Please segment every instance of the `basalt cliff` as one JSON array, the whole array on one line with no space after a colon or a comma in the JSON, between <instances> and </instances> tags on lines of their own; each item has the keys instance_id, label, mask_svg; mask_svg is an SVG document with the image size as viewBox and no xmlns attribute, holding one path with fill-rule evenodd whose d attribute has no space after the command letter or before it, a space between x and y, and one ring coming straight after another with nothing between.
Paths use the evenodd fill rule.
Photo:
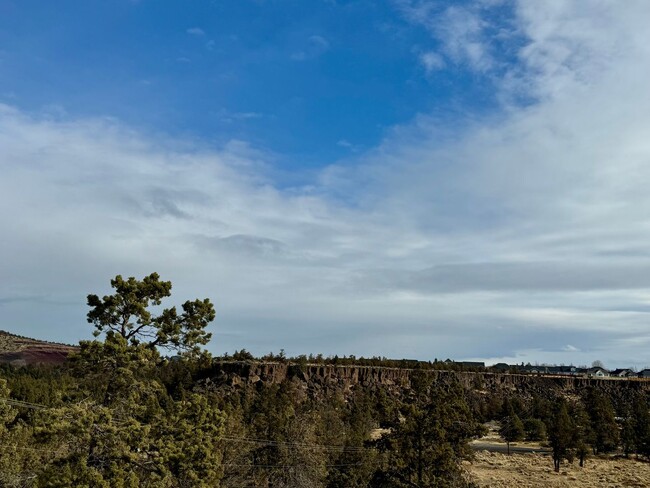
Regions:
<instances>
[{"instance_id":1,"label":"basalt cliff","mask_svg":"<svg viewBox=\"0 0 650 488\"><path fill-rule=\"evenodd\" d=\"M514 392L523 397L539 396L543 397L580 396L591 388L600 389L614 400L627 398L639 390L650 394L650 381L641 379L607 379L571 376L560 376L436 370L430 369L412 369L371 366L307 364L303 365L286 363L245 361L239 362L216 362L201 383L205 386L225 393L251 387L261 387L289 381L295 382L307 395L317 397L326 392L335 390L346 396L358 389L382 389L397 396L408 395L414 374L425 375L440 383L458 382L467 389L478 395L494 395L502 397Z\"/></svg>"}]
</instances>

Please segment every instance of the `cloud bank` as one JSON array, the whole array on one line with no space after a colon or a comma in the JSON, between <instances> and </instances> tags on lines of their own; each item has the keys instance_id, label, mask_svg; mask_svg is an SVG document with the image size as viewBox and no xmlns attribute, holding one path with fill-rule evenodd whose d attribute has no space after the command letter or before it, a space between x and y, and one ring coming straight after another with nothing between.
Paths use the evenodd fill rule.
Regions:
<instances>
[{"instance_id":1,"label":"cloud bank","mask_svg":"<svg viewBox=\"0 0 650 488\"><path fill-rule=\"evenodd\" d=\"M409 124L391 129L380 146L356 157L353 164L325 167L308 186L285 188L273 170L273 156L240 140L219 147L138 132L112 119L59 117L0 106L0 222L2 226L0 302L4 328L29 335L73 342L91 334L85 320L85 294L108 292L108 280L116 274L140 277L155 270L173 282L176 299L210 296L218 309L213 352L244 347L258 353L284 348L291 354L310 352L423 358L446 357L589 363L598 358L610 366L649 365L650 255L649 251L650 103L647 94L650 6L645 2L629 2L622 6L604 2L512 3L513 61L504 67L483 33L491 21L489 1L479 9L436 12L424 2L400 3L406 19L425 26L450 62L466 62L492 78L503 109L493 115L470 118L454 128L424 112Z\"/></svg>"}]
</instances>

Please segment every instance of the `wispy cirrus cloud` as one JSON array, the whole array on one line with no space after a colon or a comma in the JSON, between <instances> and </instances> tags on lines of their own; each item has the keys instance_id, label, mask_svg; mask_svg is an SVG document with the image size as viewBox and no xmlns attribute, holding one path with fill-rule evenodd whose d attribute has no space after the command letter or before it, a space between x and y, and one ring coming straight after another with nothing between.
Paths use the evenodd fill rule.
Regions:
<instances>
[{"instance_id":1,"label":"wispy cirrus cloud","mask_svg":"<svg viewBox=\"0 0 650 488\"><path fill-rule=\"evenodd\" d=\"M330 44L328 40L322 36L318 35L312 35L307 38L307 42L298 50L294 51L291 55L291 59L295 61L304 61L316 58L329 50Z\"/></svg>"},{"instance_id":2,"label":"wispy cirrus cloud","mask_svg":"<svg viewBox=\"0 0 650 488\"><path fill-rule=\"evenodd\" d=\"M419 55L419 59L427 74L429 74L435 71L443 69L446 65L445 61L441 55L433 51L427 51L429 52L424 52Z\"/></svg>"},{"instance_id":3,"label":"wispy cirrus cloud","mask_svg":"<svg viewBox=\"0 0 650 488\"><path fill-rule=\"evenodd\" d=\"M396 0L395 4L406 19L416 25L424 27L439 44L439 51L454 64L469 67L472 71L485 72L492 70L497 63L495 55L500 54L493 44L496 30L505 30L501 20L490 18L484 13L499 4L494 5L484 2L477 2L446 6L430 0ZM440 69L444 60L439 54L434 55L420 55L420 60L428 71L432 68Z\"/></svg>"},{"instance_id":4,"label":"wispy cirrus cloud","mask_svg":"<svg viewBox=\"0 0 650 488\"><path fill-rule=\"evenodd\" d=\"M205 36L205 32L202 28L198 27L187 28L186 32L190 35L194 36L201 37Z\"/></svg>"}]
</instances>

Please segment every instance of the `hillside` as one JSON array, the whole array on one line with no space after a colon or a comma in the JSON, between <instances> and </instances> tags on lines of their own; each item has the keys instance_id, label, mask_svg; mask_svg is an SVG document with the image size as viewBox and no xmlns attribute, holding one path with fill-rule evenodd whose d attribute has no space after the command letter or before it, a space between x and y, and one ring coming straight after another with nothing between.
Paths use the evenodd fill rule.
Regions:
<instances>
[{"instance_id":1,"label":"hillside","mask_svg":"<svg viewBox=\"0 0 650 488\"><path fill-rule=\"evenodd\" d=\"M17 366L21 366L37 364L60 364L64 361L69 353L76 348L72 346L33 339L16 335L0 330L0 363L7 363Z\"/></svg>"}]
</instances>

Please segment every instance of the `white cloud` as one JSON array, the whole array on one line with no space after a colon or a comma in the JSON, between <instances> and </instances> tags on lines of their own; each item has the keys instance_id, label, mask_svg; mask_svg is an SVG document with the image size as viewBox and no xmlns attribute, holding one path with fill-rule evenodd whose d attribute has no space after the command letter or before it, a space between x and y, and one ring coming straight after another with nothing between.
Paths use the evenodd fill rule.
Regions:
<instances>
[{"instance_id":1,"label":"white cloud","mask_svg":"<svg viewBox=\"0 0 650 488\"><path fill-rule=\"evenodd\" d=\"M337 144L338 146L346 148L352 148L353 146L350 142L344 139L342 139L337 142Z\"/></svg>"},{"instance_id":2,"label":"white cloud","mask_svg":"<svg viewBox=\"0 0 650 488\"><path fill-rule=\"evenodd\" d=\"M337 141L336 145L340 147L344 148L354 153L356 153L362 150L363 146L356 144L351 143L351 142L346 139L341 139Z\"/></svg>"},{"instance_id":3,"label":"white cloud","mask_svg":"<svg viewBox=\"0 0 650 488\"><path fill-rule=\"evenodd\" d=\"M186 32L190 35L201 37L205 36L205 34L204 30L198 27L191 27L193 28L188 28Z\"/></svg>"},{"instance_id":4,"label":"white cloud","mask_svg":"<svg viewBox=\"0 0 650 488\"><path fill-rule=\"evenodd\" d=\"M485 73L495 67L495 62L490 44L493 27L482 15L484 9L492 9L493 5L479 2L466 6L453 5L444 9L440 9L436 2L421 0L395 0L396 4L405 17L414 24L424 26L436 40L440 42L442 53L455 64L467 66L473 70ZM438 56L426 55L420 56L420 60L428 71L442 67L444 60Z\"/></svg>"},{"instance_id":5,"label":"white cloud","mask_svg":"<svg viewBox=\"0 0 650 488\"><path fill-rule=\"evenodd\" d=\"M448 56L457 63L467 62L473 68L482 72L492 67L493 61L485 41L483 32L484 22L478 14L465 8L452 6L445 11L441 18L433 28L442 40L444 48Z\"/></svg>"},{"instance_id":6,"label":"white cloud","mask_svg":"<svg viewBox=\"0 0 650 488\"><path fill-rule=\"evenodd\" d=\"M427 74L429 74L433 72L445 68L446 64L443 58L437 53L432 51L420 53L419 57L420 61L424 68Z\"/></svg>"},{"instance_id":7,"label":"white cloud","mask_svg":"<svg viewBox=\"0 0 650 488\"><path fill-rule=\"evenodd\" d=\"M328 51L330 47L329 41L323 37L318 35L313 35L308 38L306 43L298 50L291 54L291 59L295 61L304 61L316 58Z\"/></svg>"},{"instance_id":8,"label":"white cloud","mask_svg":"<svg viewBox=\"0 0 650 488\"><path fill-rule=\"evenodd\" d=\"M309 37L309 42L315 46L322 50L326 50L329 49L329 43L324 37L317 35L313 35Z\"/></svg>"},{"instance_id":9,"label":"white cloud","mask_svg":"<svg viewBox=\"0 0 650 488\"><path fill-rule=\"evenodd\" d=\"M600 358L610 367L649 364L647 319L650 306L649 266L650 153L647 87L650 33L643 27L650 16L646 2L613 2L516 4L514 22L525 40L513 55L520 60L495 85L506 105L502 113L451 128L424 113L408 125L394 128L380 146L359 157L358 164L327 167L307 188L276 187L268 155L238 140L216 149L136 133L116 121L30 115L4 105L0 111L0 209L2 272L0 299L4 320L24 333L59 338L62 331L43 332L38 323L59 327L70 341L89 331L83 321L85 293L102 291L116 273L139 276L155 270L174 282L177 297L211 296L218 308L214 351L245 347L259 353L284 347L291 353L314 352L412 357L505 358L513 361L587 363ZM494 56L472 58L475 69ZM456 46L462 58L472 59L463 46ZM522 96L530 102L525 106L512 102ZM450 40L444 54L453 59ZM418 15L430 14L421 2Z\"/></svg>"},{"instance_id":10,"label":"white cloud","mask_svg":"<svg viewBox=\"0 0 650 488\"><path fill-rule=\"evenodd\" d=\"M231 123L236 122L243 122L263 118L264 114L257 112L233 112L226 109L222 109L217 112L219 119L223 122Z\"/></svg>"}]
</instances>

